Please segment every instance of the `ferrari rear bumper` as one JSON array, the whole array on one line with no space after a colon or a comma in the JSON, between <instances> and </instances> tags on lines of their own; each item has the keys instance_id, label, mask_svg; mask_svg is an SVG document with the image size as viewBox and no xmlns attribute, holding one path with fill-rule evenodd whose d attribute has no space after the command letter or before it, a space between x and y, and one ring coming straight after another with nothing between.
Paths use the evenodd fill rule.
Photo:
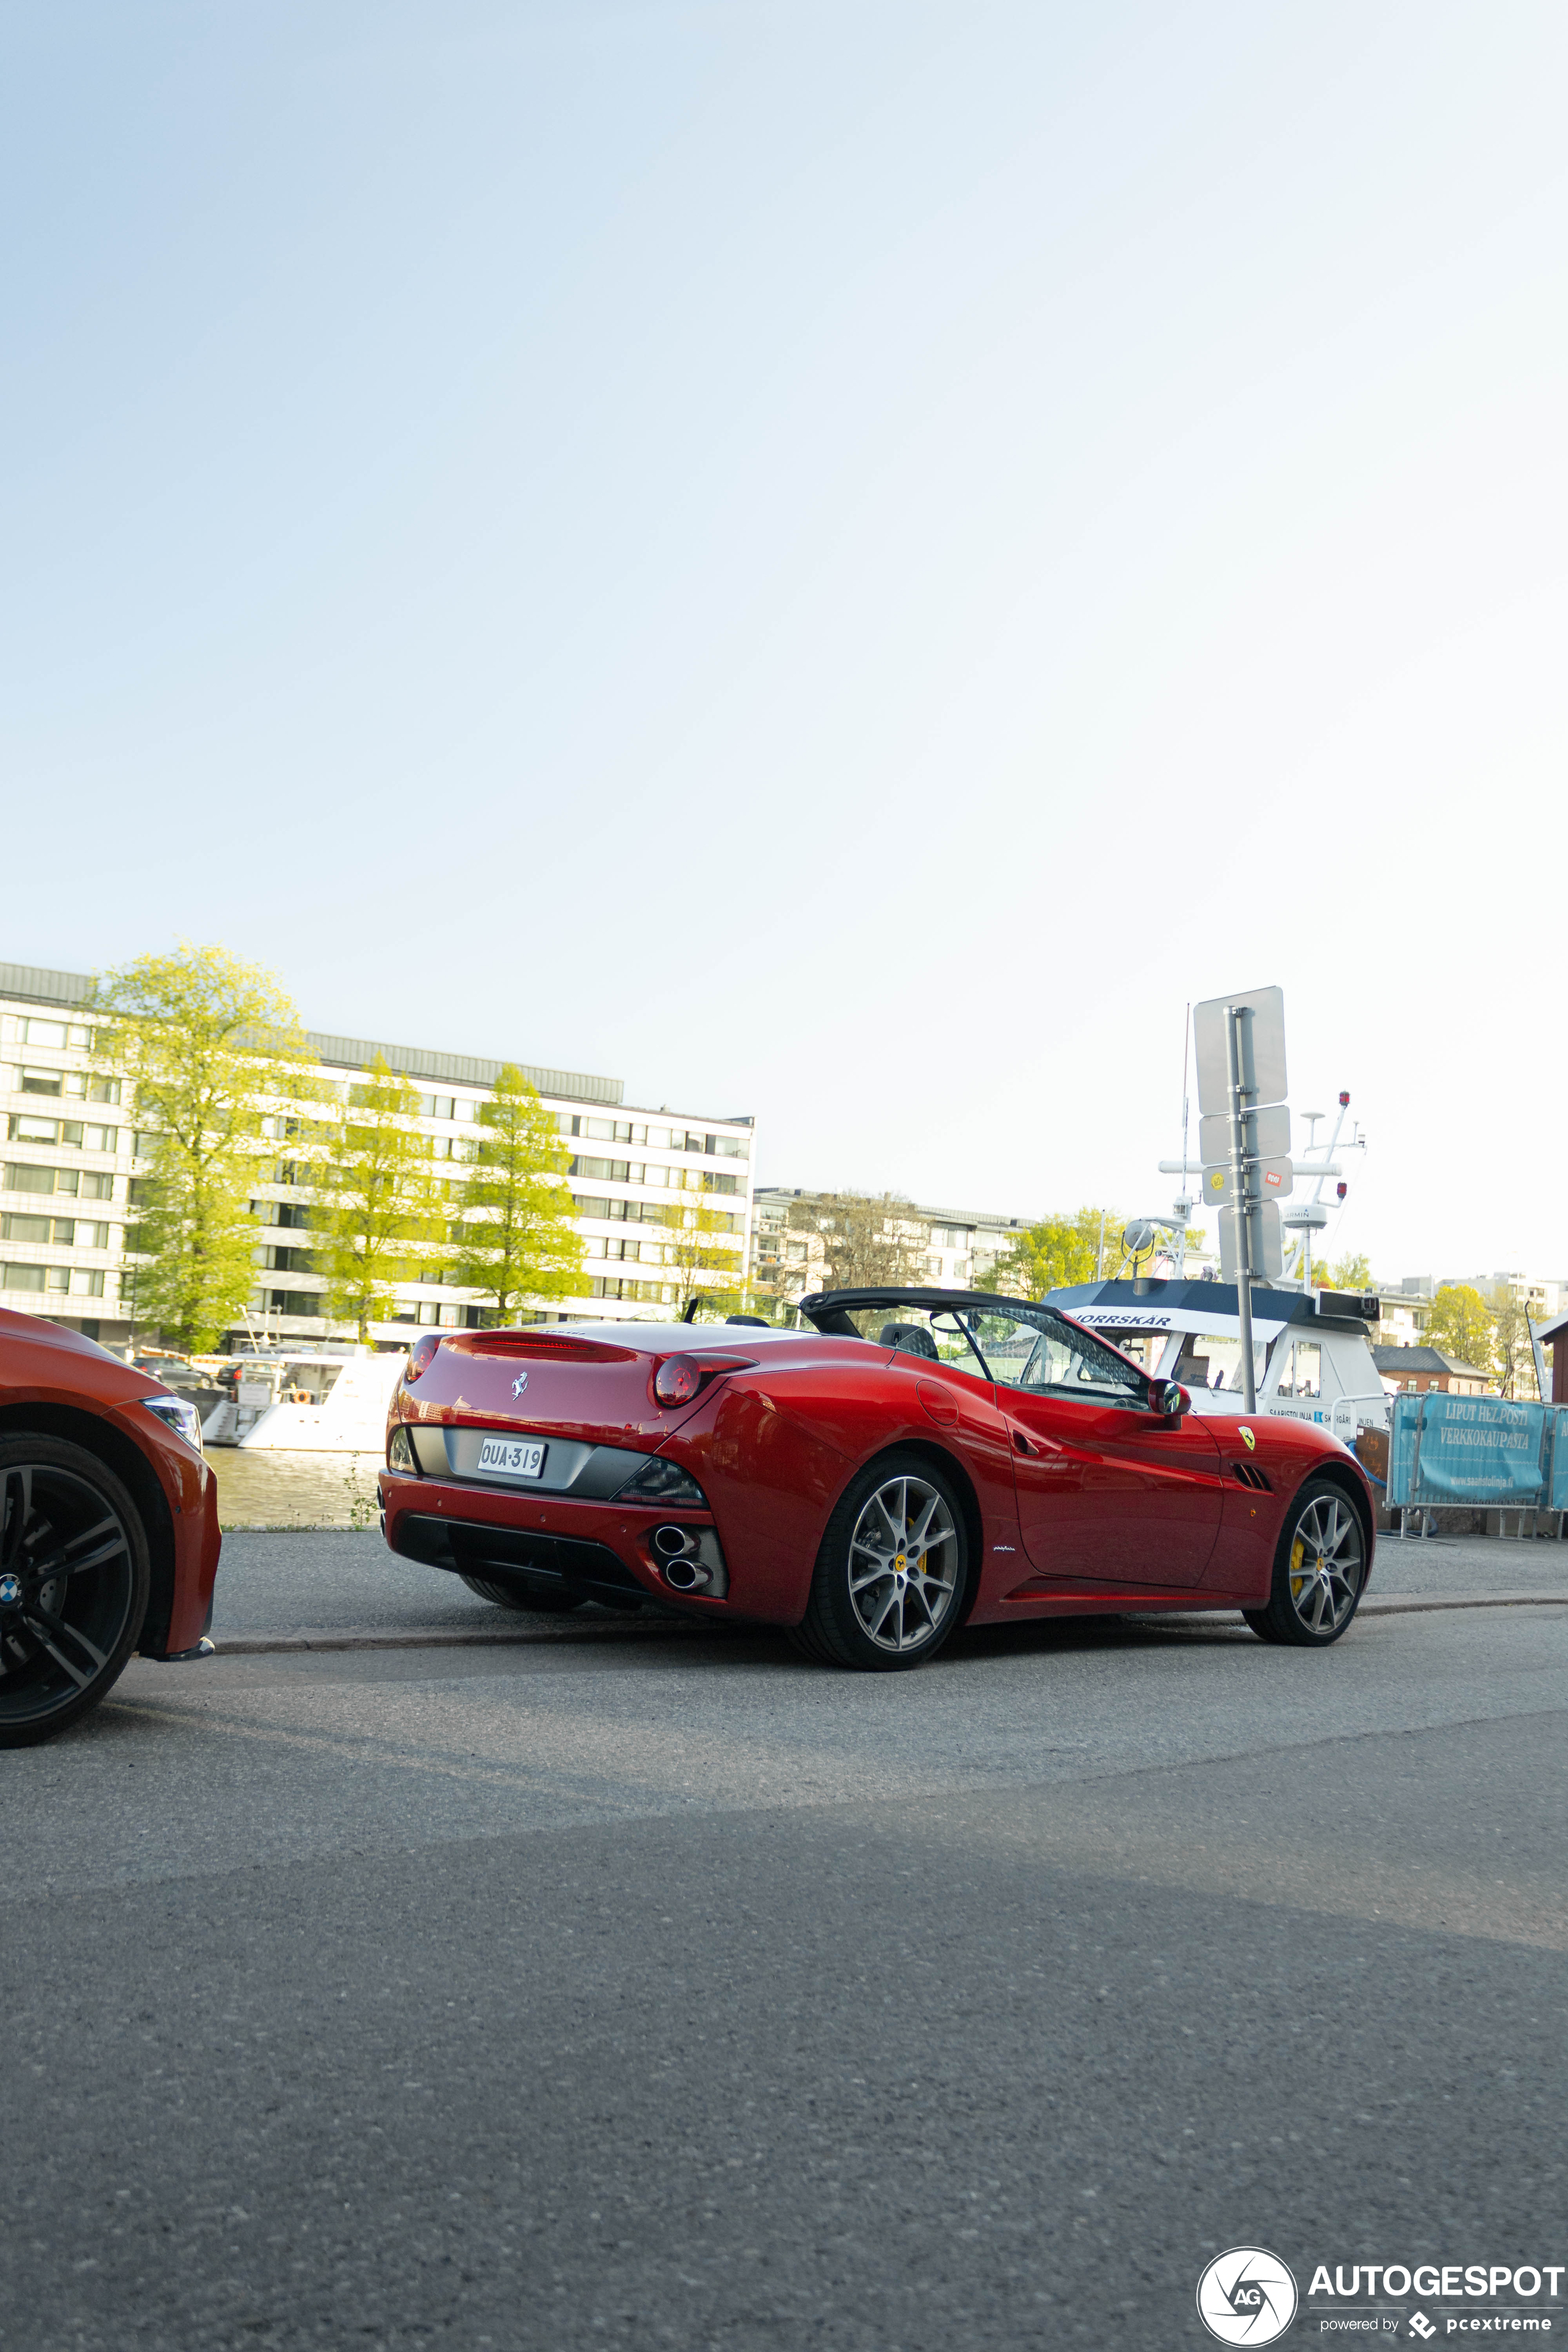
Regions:
<instances>
[{"instance_id":1,"label":"ferrari rear bumper","mask_svg":"<svg viewBox=\"0 0 1568 2352\"><path fill-rule=\"evenodd\" d=\"M524 1495L385 1471L379 1481L385 1538L394 1552L433 1567L479 1577L521 1575L561 1583L608 1605L623 1607L646 1596L682 1608L710 1611L726 1607L725 1591L689 1591L667 1581L654 1531L678 1525L703 1542L703 1550L723 1566L711 1513L662 1504L627 1508L616 1502L580 1501L539 1491ZM714 1583L728 1584L722 1572Z\"/></svg>"}]
</instances>

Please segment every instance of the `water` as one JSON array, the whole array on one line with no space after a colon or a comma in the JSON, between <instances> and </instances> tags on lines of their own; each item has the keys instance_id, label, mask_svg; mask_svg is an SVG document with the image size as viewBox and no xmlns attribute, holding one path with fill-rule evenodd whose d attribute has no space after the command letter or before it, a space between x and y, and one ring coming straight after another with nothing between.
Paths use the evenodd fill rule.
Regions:
<instances>
[{"instance_id":1,"label":"water","mask_svg":"<svg viewBox=\"0 0 1568 2352\"><path fill-rule=\"evenodd\" d=\"M379 1453L335 1454L250 1451L215 1445L205 1454L217 1480L219 1521L222 1528L374 1527L376 1519L376 1475L384 1462Z\"/></svg>"}]
</instances>

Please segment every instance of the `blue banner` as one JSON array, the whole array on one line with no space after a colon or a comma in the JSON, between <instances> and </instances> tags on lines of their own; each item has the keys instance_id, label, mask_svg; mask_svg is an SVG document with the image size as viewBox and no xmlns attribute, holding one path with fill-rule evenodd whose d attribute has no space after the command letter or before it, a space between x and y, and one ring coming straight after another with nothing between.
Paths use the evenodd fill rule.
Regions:
<instances>
[{"instance_id":1,"label":"blue banner","mask_svg":"<svg viewBox=\"0 0 1568 2352\"><path fill-rule=\"evenodd\" d=\"M1387 1501L1392 1507L1471 1505L1528 1506L1547 1503L1545 1466L1549 1450L1563 1454L1562 1477L1568 1483L1568 1446L1550 1448L1551 1408L1493 1398L1452 1396L1435 1391L1421 1394L1404 1394L1394 1399Z\"/></svg>"}]
</instances>

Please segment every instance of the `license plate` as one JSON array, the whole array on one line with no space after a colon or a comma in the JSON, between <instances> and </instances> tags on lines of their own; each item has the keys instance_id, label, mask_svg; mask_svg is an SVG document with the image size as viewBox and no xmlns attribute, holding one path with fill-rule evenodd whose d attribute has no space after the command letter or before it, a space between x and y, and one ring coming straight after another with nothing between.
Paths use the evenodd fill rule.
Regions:
<instances>
[{"instance_id":1,"label":"license plate","mask_svg":"<svg viewBox=\"0 0 1568 2352\"><path fill-rule=\"evenodd\" d=\"M537 1478L542 1475L547 1448L542 1443L532 1441L514 1441L499 1438L488 1438L482 1441L478 1466L481 1472L489 1471L522 1478Z\"/></svg>"}]
</instances>

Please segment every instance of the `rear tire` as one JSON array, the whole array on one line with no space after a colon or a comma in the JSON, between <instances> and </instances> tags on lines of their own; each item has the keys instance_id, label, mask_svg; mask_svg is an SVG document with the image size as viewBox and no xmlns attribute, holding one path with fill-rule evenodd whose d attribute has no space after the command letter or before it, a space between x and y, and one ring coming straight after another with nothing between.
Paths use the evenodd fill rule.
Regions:
<instances>
[{"instance_id":1,"label":"rear tire","mask_svg":"<svg viewBox=\"0 0 1568 2352\"><path fill-rule=\"evenodd\" d=\"M139 1512L123 1483L87 1449L58 1438L21 1434L0 1439L0 1748L38 1744L62 1731L100 1702L118 1678L139 1639L147 1608L151 1582L149 1545Z\"/></svg>"},{"instance_id":2,"label":"rear tire","mask_svg":"<svg viewBox=\"0 0 1568 2352\"><path fill-rule=\"evenodd\" d=\"M484 1579L463 1573L459 1580L478 1597L507 1609L524 1612L545 1613L569 1613L584 1605L581 1599L561 1585L545 1583L542 1580Z\"/></svg>"},{"instance_id":3,"label":"rear tire","mask_svg":"<svg viewBox=\"0 0 1568 2352\"><path fill-rule=\"evenodd\" d=\"M962 1618L968 1580L967 1531L962 1506L952 1481L919 1454L895 1451L868 1466L853 1480L829 1519L817 1556L805 1618L791 1633L795 1646L814 1662L872 1671L900 1671L924 1664L944 1646Z\"/></svg>"},{"instance_id":4,"label":"rear tire","mask_svg":"<svg viewBox=\"0 0 1568 2352\"><path fill-rule=\"evenodd\" d=\"M1246 1622L1261 1640L1278 1644L1322 1648L1340 1639L1353 1620L1366 1580L1366 1546L1361 1521L1347 1496L1335 1481L1320 1477L1309 1480L1297 1496L1288 1514L1277 1550L1270 1599L1265 1610L1245 1612Z\"/></svg>"}]
</instances>

